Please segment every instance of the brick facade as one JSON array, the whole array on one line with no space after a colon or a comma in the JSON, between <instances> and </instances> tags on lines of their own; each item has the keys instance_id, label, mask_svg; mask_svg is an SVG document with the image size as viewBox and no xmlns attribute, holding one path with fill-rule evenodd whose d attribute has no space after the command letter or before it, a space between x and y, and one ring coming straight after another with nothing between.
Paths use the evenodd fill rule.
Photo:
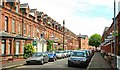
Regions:
<instances>
[{"instance_id":1,"label":"brick facade","mask_svg":"<svg viewBox=\"0 0 120 70\"><path fill-rule=\"evenodd\" d=\"M115 54L114 53L114 23L112 23L110 27L104 30L102 37L102 41L101 48L103 50L107 53ZM120 55L120 50L119 52L120 48L120 14L119 12L116 18L116 34L117 32L116 39L116 47L115 45L116 49L116 54L119 55ZM107 40L109 36L112 36L110 40L109 41L105 41L106 38Z\"/></svg>"},{"instance_id":2,"label":"brick facade","mask_svg":"<svg viewBox=\"0 0 120 70\"><path fill-rule=\"evenodd\" d=\"M3 60L5 58L11 57L9 56L14 56L15 58L19 58L18 54L19 55L22 57L21 55L23 55L24 47L22 47L29 43L32 44L33 41L37 39L41 39L43 35L43 37L46 41L49 40L53 40L54 42L53 48L54 50L58 50L61 46L62 49L63 45L63 26L57 22L47 15L42 12L37 11L37 9L30 9L28 4L27 3L23 4L19 4L21 3L17 0L14 0L14 2L7 2L4 0L3 0L2 4L0 1L1 6L0 4L0 31L2 39L0 41L0 47L2 47L2 50L0 50L0 53L2 53ZM77 36L72 32L69 29L65 28L65 50L69 49L74 49L78 48L78 43ZM54 35L54 37L52 38L50 37ZM5 53L2 52L4 49ZM10 50L10 54L8 54L9 52ZM4 42L5 40L5 44Z\"/></svg>"}]
</instances>

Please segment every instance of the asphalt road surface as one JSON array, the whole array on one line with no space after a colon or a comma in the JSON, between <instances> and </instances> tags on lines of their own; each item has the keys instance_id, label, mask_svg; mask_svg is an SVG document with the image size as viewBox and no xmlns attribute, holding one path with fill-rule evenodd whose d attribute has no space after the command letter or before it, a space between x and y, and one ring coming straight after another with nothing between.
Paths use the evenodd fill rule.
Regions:
<instances>
[{"instance_id":1,"label":"asphalt road surface","mask_svg":"<svg viewBox=\"0 0 120 70\"><path fill-rule=\"evenodd\" d=\"M46 63L43 65L26 65L14 68L15 69L9 69L12 70L82 70L80 69L85 70L85 68L80 68L72 67L68 67L68 58L64 58L66 59L60 59L54 62L50 62Z\"/></svg>"}]
</instances>

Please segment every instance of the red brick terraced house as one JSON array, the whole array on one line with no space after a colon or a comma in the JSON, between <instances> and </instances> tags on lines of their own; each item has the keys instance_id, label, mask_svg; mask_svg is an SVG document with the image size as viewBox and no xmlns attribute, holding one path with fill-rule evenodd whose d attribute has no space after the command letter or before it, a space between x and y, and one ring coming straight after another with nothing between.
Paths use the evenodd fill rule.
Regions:
<instances>
[{"instance_id":1,"label":"red brick terraced house","mask_svg":"<svg viewBox=\"0 0 120 70\"><path fill-rule=\"evenodd\" d=\"M47 40L53 40L54 42L53 46L52 47L53 50L58 50L59 48L63 48L63 30L64 30L65 33L64 34L65 44L64 46L65 50L69 49L74 49L78 48L78 40L76 35L68 29L67 28L63 29L63 28L63 26L47 15L42 12L40 12L36 9L30 9L28 3L20 4L20 1L18 0L10 0L13 2L9 2L9 0L3 0L2 1L0 0L0 39L0 53L1 53L0 57L2 57L2 62L5 63L10 60L11 58L13 62L14 61L23 59L24 50L24 46L28 44L32 44L34 47L36 52L43 52L47 51Z\"/></svg>"},{"instance_id":2,"label":"red brick terraced house","mask_svg":"<svg viewBox=\"0 0 120 70\"><path fill-rule=\"evenodd\" d=\"M102 50L106 52L106 54L110 54L114 55L114 24L113 22L110 27L105 27L102 37L101 51ZM116 46L115 47L116 47L115 51L116 49L116 54L119 55L120 55L120 14L119 12L116 18L116 36L115 34L116 38Z\"/></svg>"}]
</instances>

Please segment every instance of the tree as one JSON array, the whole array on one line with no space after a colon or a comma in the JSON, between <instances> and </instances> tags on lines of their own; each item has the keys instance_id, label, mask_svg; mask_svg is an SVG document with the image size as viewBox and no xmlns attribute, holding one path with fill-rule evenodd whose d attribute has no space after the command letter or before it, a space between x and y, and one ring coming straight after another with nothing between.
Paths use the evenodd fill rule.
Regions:
<instances>
[{"instance_id":1,"label":"tree","mask_svg":"<svg viewBox=\"0 0 120 70\"><path fill-rule=\"evenodd\" d=\"M24 48L24 58L27 58L31 56L35 51L34 47L30 44L27 44Z\"/></svg>"},{"instance_id":2,"label":"tree","mask_svg":"<svg viewBox=\"0 0 120 70\"><path fill-rule=\"evenodd\" d=\"M89 39L89 45L91 46L95 46L97 48L101 43L102 42L101 37L99 34L93 34Z\"/></svg>"},{"instance_id":3,"label":"tree","mask_svg":"<svg viewBox=\"0 0 120 70\"><path fill-rule=\"evenodd\" d=\"M51 51L52 49L53 43L55 43L51 40L47 40L47 51Z\"/></svg>"}]
</instances>

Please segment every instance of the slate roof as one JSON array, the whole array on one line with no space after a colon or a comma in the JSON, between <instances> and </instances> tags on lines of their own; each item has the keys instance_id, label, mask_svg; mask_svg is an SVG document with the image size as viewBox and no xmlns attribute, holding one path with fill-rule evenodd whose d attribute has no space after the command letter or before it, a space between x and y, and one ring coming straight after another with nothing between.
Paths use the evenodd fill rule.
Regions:
<instances>
[{"instance_id":1,"label":"slate roof","mask_svg":"<svg viewBox=\"0 0 120 70\"><path fill-rule=\"evenodd\" d=\"M105 33L109 28L110 27L105 27L103 32L103 36Z\"/></svg>"},{"instance_id":2,"label":"slate roof","mask_svg":"<svg viewBox=\"0 0 120 70\"><path fill-rule=\"evenodd\" d=\"M109 28L110 27L105 27L104 32L108 30Z\"/></svg>"},{"instance_id":3,"label":"slate roof","mask_svg":"<svg viewBox=\"0 0 120 70\"><path fill-rule=\"evenodd\" d=\"M34 12L38 9L30 9L30 12Z\"/></svg>"},{"instance_id":4,"label":"slate roof","mask_svg":"<svg viewBox=\"0 0 120 70\"><path fill-rule=\"evenodd\" d=\"M5 0L8 2L15 2L17 0ZM20 0L17 1L20 2Z\"/></svg>"},{"instance_id":5,"label":"slate roof","mask_svg":"<svg viewBox=\"0 0 120 70\"><path fill-rule=\"evenodd\" d=\"M39 11L38 16L40 16L44 13L42 12L40 12Z\"/></svg>"},{"instance_id":6,"label":"slate roof","mask_svg":"<svg viewBox=\"0 0 120 70\"><path fill-rule=\"evenodd\" d=\"M26 8L28 5L28 3L22 3L24 4L20 4L20 8Z\"/></svg>"},{"instance_id":7,"label":"slate roof","mask_svg":"<svg viewBox=\"0 0 120 70\"><path fill-rule=\"evenodd\" d=\"M89 36L86 35L78 35L76 36L84 39Z\"/></svg>"}]
</instances>

